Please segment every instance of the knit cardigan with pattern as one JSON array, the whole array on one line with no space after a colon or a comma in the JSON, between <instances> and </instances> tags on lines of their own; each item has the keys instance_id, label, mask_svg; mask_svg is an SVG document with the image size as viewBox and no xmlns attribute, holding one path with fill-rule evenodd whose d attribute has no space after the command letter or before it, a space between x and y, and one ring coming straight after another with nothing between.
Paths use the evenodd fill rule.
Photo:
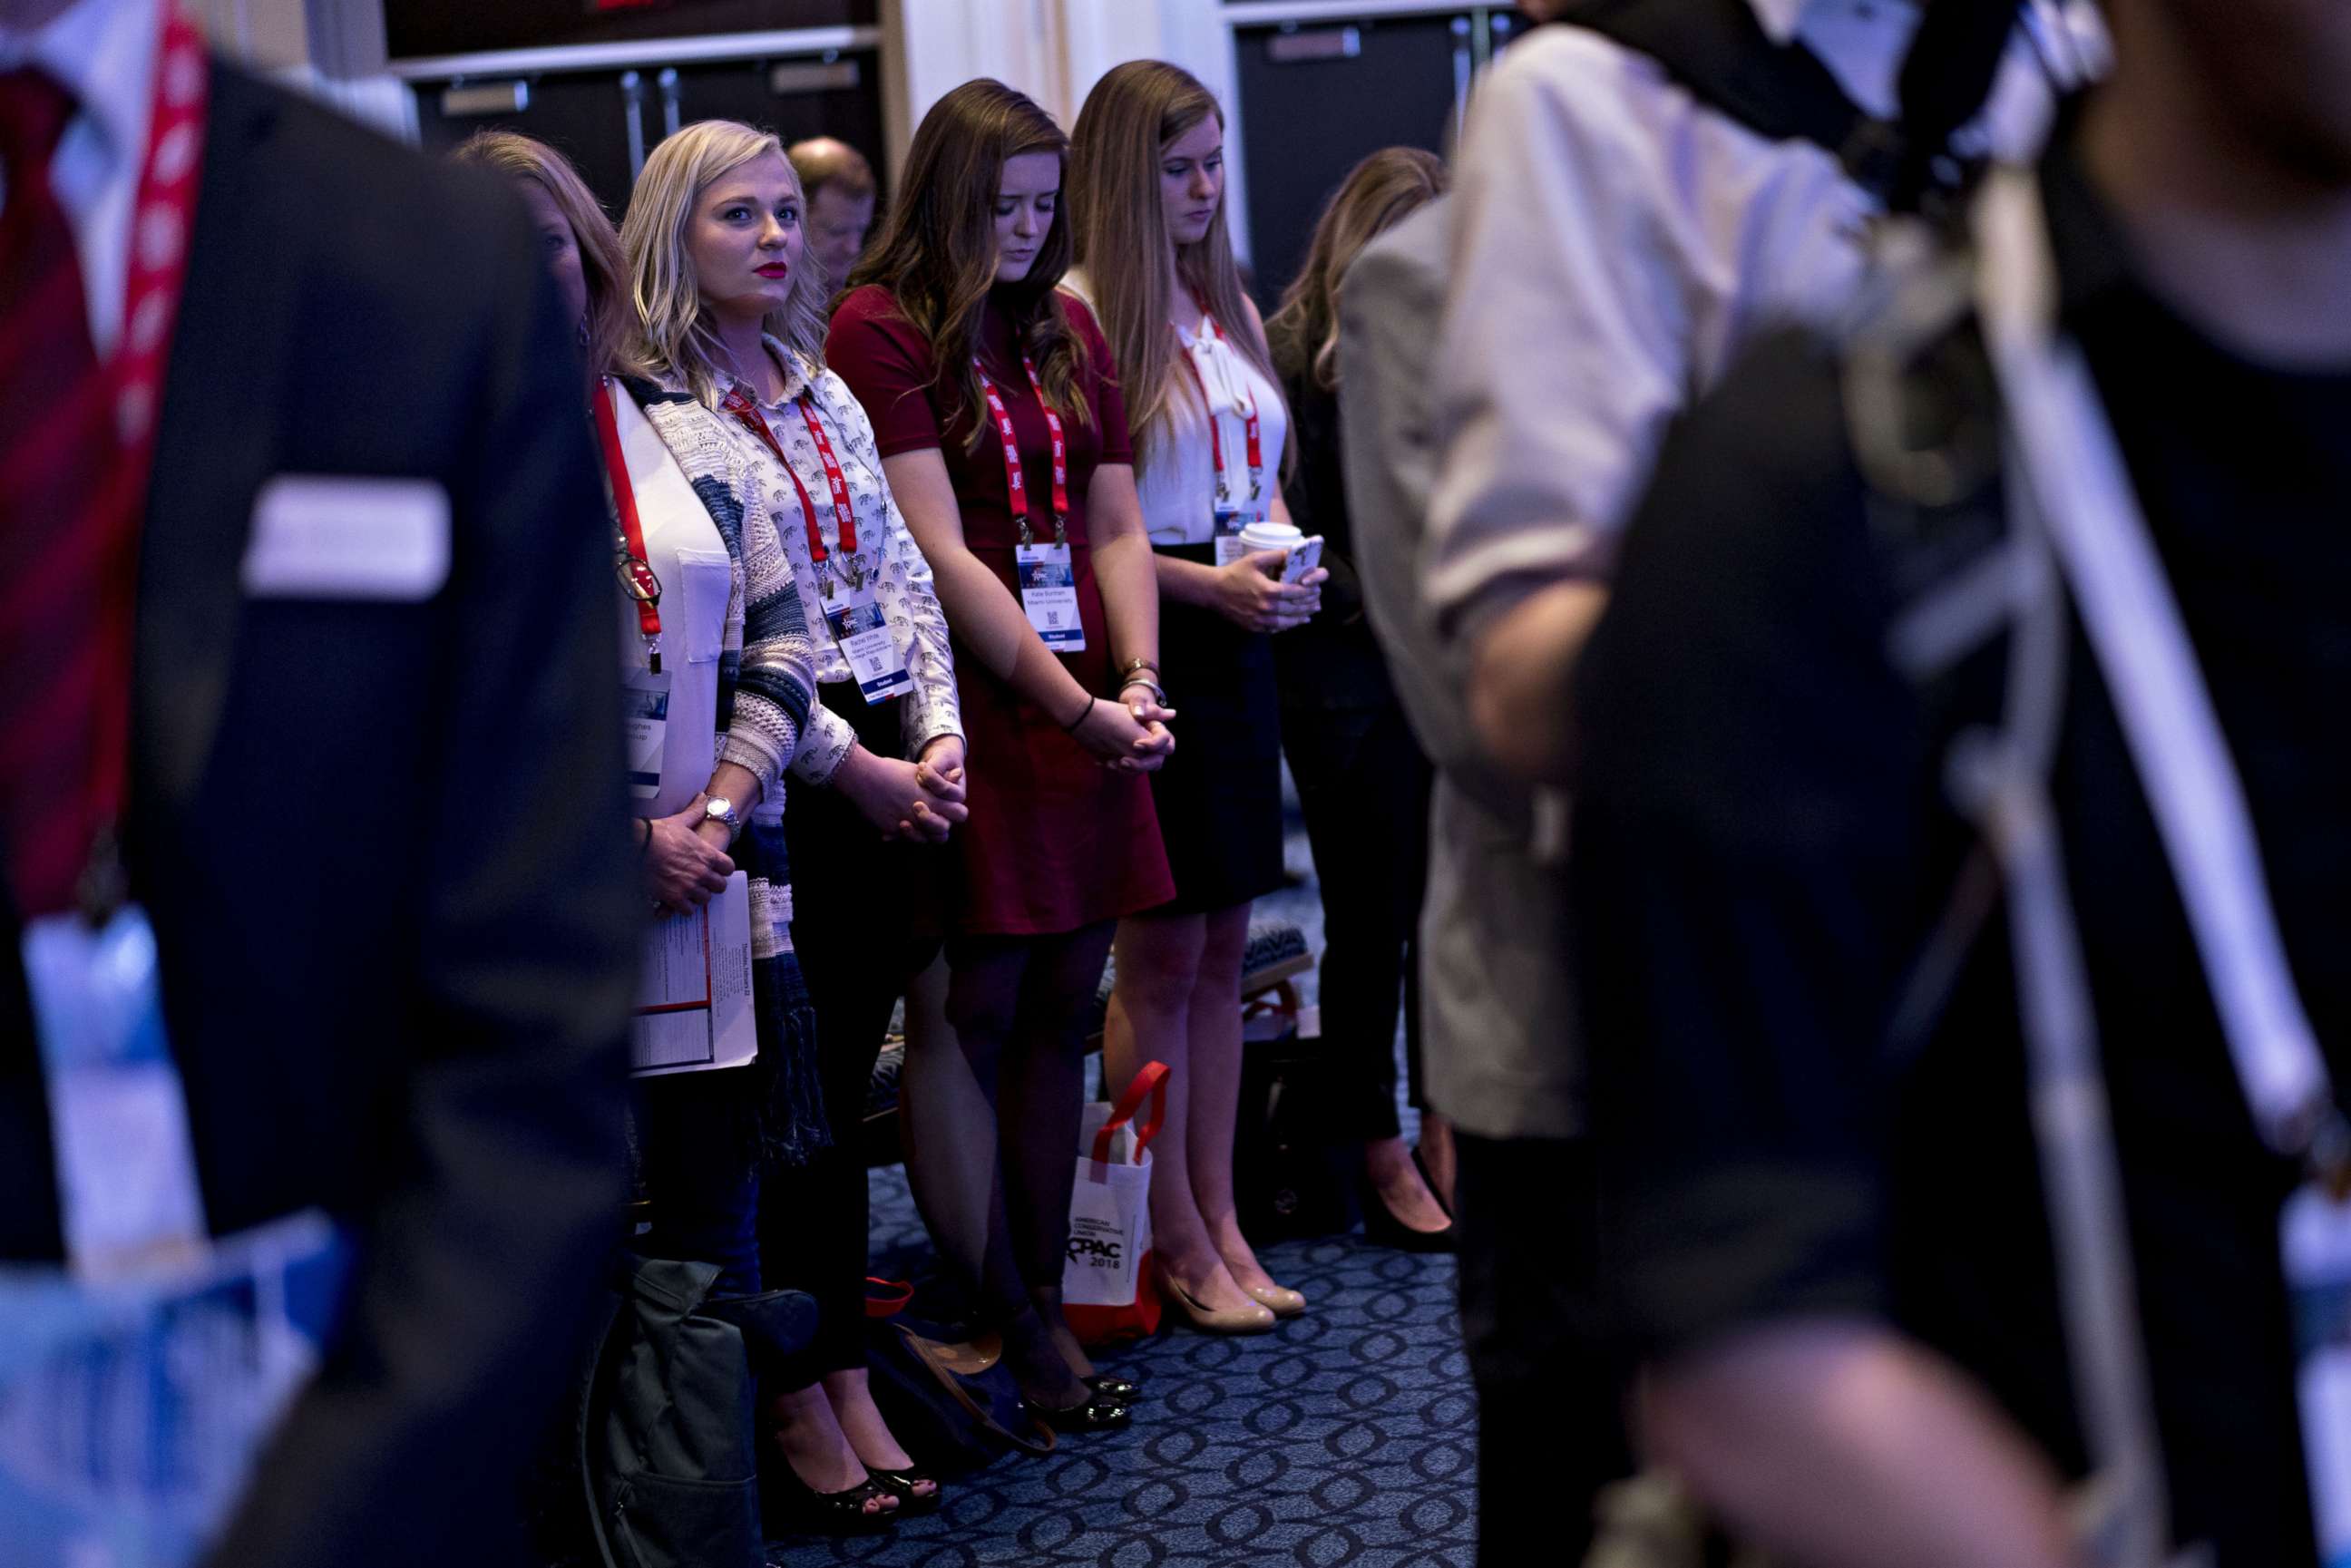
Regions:
<instances>
[{"instance_id":1,"label":"knit cardigan with pattern","mask_svg":"<svg viewBox=\"0 0 2351 1568\"><path fill-rule=\"evenodd\" d=\"M783 776L794 758L815 696L808 672L814 666L811 632L794 584L786 552L767 507L747 502L758 495L758 476L720 415L702 406L682 388L636 382L629 388L718 528L742 578L743 614L739 629L731 623L721 662L718 710L719 758L752 771L764 784L759 815L779 818L784 798Z\"/></svg>"},{"instance_id":2,"label":"knit cardigan with pattern","mask_svg":"<svg viewBox=\"0 0 2351 1568\"><path fill-rule=\"evenodd\" d=\"M680 389L630 379L624 383L716 526L730 557L741 613L730 612L721 653L716 718L719 760L738 764L759 779L763 791L732 852L748 883L759 1056L751 1070L755 1086L741 1103L755 1143L769 1158L797 1166L834 1142L822 1105L814 1014L790 940L794 894L782 820L788 771L808 723L814 697L810 631L768 510L743 499L757 493L756 476L716 415Z\"/></svg>"}]
</instances>

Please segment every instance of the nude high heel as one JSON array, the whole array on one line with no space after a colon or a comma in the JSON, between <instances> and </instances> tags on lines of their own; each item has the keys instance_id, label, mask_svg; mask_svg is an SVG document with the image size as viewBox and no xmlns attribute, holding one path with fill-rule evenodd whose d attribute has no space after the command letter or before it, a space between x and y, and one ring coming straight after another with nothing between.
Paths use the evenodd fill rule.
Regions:
<instances>
[{"instance_id":1,"label":"nude high heel","mask_svg":"<svg viewBox=\"0 0 2351 1568\"><path fill-rule=\"evenodd\" d=\"M1270 1333L1276 1324L1276 1313L1264 1305L1213 1311L1201 1304L1170 1276L1162 1271L1157 1280L1170 1305L1195 1328L1207 1333L1238 1335Z\"/></svg>"},{"instance_id":2,"label":"nude high heel","mask_svg":"<svg viewBox=\"0 0 2351 1568\"><path fill-rule=\"evenodd\" d=\"M1240 1288L1254 1300L1273 1312L1278 1319L1288 1319L1302 1315L1308 1304L1305 1297L1297 1291L1278 1285L1258 1286L1243 1284Z\"/></svg>"}]
</instances>

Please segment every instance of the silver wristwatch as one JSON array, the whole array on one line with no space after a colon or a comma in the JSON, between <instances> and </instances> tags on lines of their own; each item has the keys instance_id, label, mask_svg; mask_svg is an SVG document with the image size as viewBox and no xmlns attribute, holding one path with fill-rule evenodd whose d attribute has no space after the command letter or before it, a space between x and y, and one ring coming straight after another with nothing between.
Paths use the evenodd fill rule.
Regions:
<instances>
[{"instance_id":1,"label":"silver wristwatch","mask_svg":"<svg viewBox=\"0 0 2351 1568\"><path fill-rule=\"evenodd\" d=\"M743 822L732 802L722 797L711 797L706 800L704 810L705 820L720 822L728 830L730 844L742 830Z\"/></svg>"}]
</instances>

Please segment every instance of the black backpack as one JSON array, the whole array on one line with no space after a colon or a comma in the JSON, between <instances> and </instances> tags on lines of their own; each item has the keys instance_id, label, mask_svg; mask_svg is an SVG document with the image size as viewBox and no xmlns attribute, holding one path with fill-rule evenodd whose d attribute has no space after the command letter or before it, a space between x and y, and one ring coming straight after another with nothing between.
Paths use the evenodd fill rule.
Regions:
<instances>
[{"instance_id":1,"label":"black backpack","mask_svg":"<svg viewBox=\"0 0 2351 1568\"><path fill-rule=\"evenodd\" d=\"M606 1568L760 1568L766 1561L759 1500L756 1368L803 1348L814 1333L818 1312L812 1298L794 1291L715 1301L708 1294L720 1271L716 1265L628 1256L609 1304L608 1326L578 1394L575 1454L596 1550Z\"/></svg>"}]
</instances>

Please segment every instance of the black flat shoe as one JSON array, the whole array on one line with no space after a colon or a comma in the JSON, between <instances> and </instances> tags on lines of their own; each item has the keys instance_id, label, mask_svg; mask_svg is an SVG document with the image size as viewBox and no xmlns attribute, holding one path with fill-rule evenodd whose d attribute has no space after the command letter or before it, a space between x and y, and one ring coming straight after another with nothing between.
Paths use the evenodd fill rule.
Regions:
<instances>
[{"instance_id":1,"label":"black flat shoe","mask_svg":"<svg viewBox=\"0 0 2351 1568\"><path fill-rule=\"evenodd\" d=\"M1029 1402L1027 1406L1033 1418L1055 1432L1072 1435L1112 1432L1126 1429L1132 1421L1131 1406L1095 1394L1077 1406L1061 1409Z\"/></svg>"},{"instance_id":2,"label":"black flat shoe","mask_svg":"<svg viewBox=\"0 0 2351 1568\"><path fill-rule=\"evenodd\" d=\"M1081 1380L1105 1400L1119 1403L1131 1404L1139 1399L1141 1393L1140 1385L1133 1381L1103 1374L1097 1374Z\"/></svg>"},{"instance_id":3,"label":"black flat shoe","mask_svg":"<svg viewBox=\"0 0 2351 1568\"><path fill-rule=\"evenodd\" d=\"M936 1479L922 1469L914 1467L899 1469L869 1468L867 1471L872 1481L899 1500L896 1516L900 1518L934 1513L944 1504L944 1491ZM915 1488L927 1482L932 1490L926 1494L918 1493Z\"/></svg>"},{"instance_id":4,"label":"black flat shoe","mask_svg":"<svg viewBox=\"0 0 2351 1568\"><path fill-rule=\"evenodd\" d=\"M1434 1231L1420 1231L1406 1225L1387 1207L1375 1186L1366 1179L1363 1185L1364 1228L1366 1240L1374 1245L1408 1252L1433 1254L1458 1251L1458 1226L1449 1219L1443 1228Z\"/></svg>"},{"instance_id":5,"label":"black flat shoe","mask_svg":"<svg viewBox=\"0 0 2351 1568\"><path fill-rule=\"evenodd\" d=\"M771 1538L791 1535L844 1536L876 1533L890 1528L904 1507L870 1509L872 1500L894 1496L889 1489L872 1479L839 1492L819 1493L779 1461L780 1475L763 1472L761 1492L763 1532Z\"/></svg>"}]
</instances>

